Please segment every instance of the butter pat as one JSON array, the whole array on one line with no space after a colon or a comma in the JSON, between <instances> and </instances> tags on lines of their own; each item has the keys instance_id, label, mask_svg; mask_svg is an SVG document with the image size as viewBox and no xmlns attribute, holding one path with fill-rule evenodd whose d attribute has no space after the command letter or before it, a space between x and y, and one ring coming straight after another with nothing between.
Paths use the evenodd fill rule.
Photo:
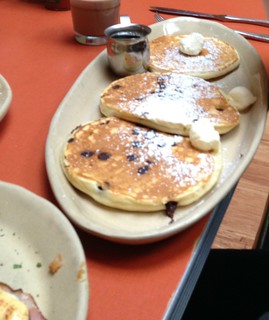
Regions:
<instances>
[{"instance_id":1,"label":"butter pat","mask_svg":"<svg viewBox=\"0 0 269 320\"><path fill-rule=\"evenodd\" d=\"M216 151L219 149L220 145L220 135L215 129L212 123L207 119L201 119L191 124L189 135L191 144L196 148L202 151Z\"/></svg>"},{"instance_id":2,"label":"butter pat","mask_svg":"<svg viewBox=\"0 0 269 320\"><path fill-rule=\"evenodd\" d=\"M184 54L193 56L198 55L202 51L204 43L204 36L199 33L194 33L196 32L192 33L183 38L180 42L179 47L180 52L184 53Z\"/></svg>"},{"instance_id":3,"label":"butter pat","mask_svg":"<svg viewBox=\"0 0 269 320\"><path fill-rule=\"evenodd\" d=\"M228 99L230 104L236 108L239 112L244 110L246 109L254 103L257 99L251 92L250 90L243 86L239 86L234 88L228 93Z\"/></svg>"}]
</instances>

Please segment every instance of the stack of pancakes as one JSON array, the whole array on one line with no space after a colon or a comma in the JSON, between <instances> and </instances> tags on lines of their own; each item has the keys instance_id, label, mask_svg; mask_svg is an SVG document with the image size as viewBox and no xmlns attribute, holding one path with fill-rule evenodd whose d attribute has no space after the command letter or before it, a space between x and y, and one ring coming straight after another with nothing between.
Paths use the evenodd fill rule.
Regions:
<instances>
[{"instance_id":1,"label":"stack of pancakes","mask_svg":"<svg viewBox=\"0 0 269 320\"><path fill-rule=\"evenodd\" d=\"M62 163L64 172L71 184L97 201L107 206L130 211L152 211L165 210L171 218L177 206L192 204L207 193L216 183L220 175L222 164L221 149L207 151L199 150L192 145L189 136L191 124L202 119L208 119L220 134L225 134L239 124L240 116L237 110L230 104L225 95L216 84L208 82L205 78L223 75L238 67L239 57L234 48L214 38L206 38L204 48L198 56L184 56L174 48L181 35L161 37L151 42L151 60L149 68L150 72L128 76L112 82L102 93L100 99L100 110L104 117L79 126L73 130L64 148ZM199 66L198 70L194 70L194 65Z\"/></svg>"}]
</instances>

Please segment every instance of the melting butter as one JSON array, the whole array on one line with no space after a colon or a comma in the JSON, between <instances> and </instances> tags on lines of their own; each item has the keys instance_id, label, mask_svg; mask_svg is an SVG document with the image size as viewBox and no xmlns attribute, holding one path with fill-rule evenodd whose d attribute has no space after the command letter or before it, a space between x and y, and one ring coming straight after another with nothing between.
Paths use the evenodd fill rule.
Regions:
<instances>
[{"instance_id":1,"label":"melting butter","mask_svg":"<svg viewBox=\"0 0 269 320\"><path fill-rule=\"evenodd\" d=\"M252 93L249 89L243 86L239 86L234 88L228 93L228 99L230 104L236 108L239 112L242 111L243 111L249 107L256 102L257 99Z\"/></svg>"},{"instance_id":2,"label":"melting butter","mask_svg":"<svg viewBox=\"0 0 269 320\"><path fill-rule=\"evenodd\" d=\"M200 33L196 33L194 32L190 34L185 36L180 42L179 47L180 52L185 53L183 54L194 56L199 55L203 48L204 42L204 37Z\"/></svg>"},{"instance_id":3,"label":"melting butter","mask_svg":"<svg viewBox=\"0 0 269 320\"><path fill-rule=\"evenodd\" d=\"M216 151L219 149L220 145L220 135L215 129L212 123L207 119L201 119L191 124L190 129L189 135L191 143L194 147L202 151L212 151L212 150Z\"/></svg>"}]
</instances>

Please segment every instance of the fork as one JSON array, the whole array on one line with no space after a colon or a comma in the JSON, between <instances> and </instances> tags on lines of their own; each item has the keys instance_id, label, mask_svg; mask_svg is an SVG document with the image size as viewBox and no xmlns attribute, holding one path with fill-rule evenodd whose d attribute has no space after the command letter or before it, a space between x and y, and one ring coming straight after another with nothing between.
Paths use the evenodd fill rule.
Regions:
<instances>
[{"instance_id":1,"label":"fork","mask_svg":"<svg viewBox=\"0 0 269 320\"><path fill-rule=\"evenodd\" d=\"M249 39L261 41L265 42L269 42L269 37L268 35L252 33L250 32L246 32L237 30L233 30L237 33ZM155 12L154 15L154 17L157 22L161 22L165 20L166 19L157 12Z\"/></svg>"},{"instance_id":2,"label":"fork","mask_svg":"<svg viewBox=\"0 0 269 320\"><path fill-rule=\"evenodd\" d=\"M155 20L158 22L164 21L166 19L157 12L155 12L154 15Z\"/></svg>"}]
</instances>

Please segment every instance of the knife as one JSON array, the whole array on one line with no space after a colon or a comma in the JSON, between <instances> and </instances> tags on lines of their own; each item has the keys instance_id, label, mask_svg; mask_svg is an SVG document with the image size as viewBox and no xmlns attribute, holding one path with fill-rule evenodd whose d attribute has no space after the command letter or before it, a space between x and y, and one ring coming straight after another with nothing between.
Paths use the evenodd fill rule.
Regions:
<instances>
[{"instance_id":1,"label":"knife","mask_svg":"<svg viewBox=\"0 0 269 320\"><path fill-rule=\"evenodd\" d=\"M211 19L228 22L236 22L245 23L263 26L269 27L269 20L265 20L246 18L229 15L219 14L213 14L203 13L192 11L183 10L163 7L151 6L150 9L152 11L169 14L187 16L202 18Z\"/></svg>"},{"instance_id":2,"label":"knife","mask_svg":"<svg viewBox=\"0 0 269 320\"><path fill-rule=\"evenodd\" d=\"M265 42L269 42L269 35L256 33L248 32L237 30L234 29L235 32L248 39L250 39ZM155 11L155 19L159 22L165 20L159 13Z\"/></svg>"}]
</instances>

